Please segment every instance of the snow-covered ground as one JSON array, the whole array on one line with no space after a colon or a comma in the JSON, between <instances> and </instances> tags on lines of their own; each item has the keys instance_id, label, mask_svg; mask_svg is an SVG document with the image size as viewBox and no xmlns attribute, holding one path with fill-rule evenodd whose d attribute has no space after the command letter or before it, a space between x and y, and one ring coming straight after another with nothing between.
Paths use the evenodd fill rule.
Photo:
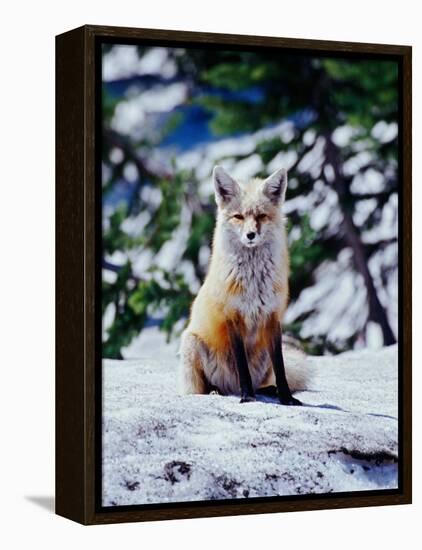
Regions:
<instances>
[{"instance_id":1,"label":"snow-covered ground","mask_svg":"<svg viewBox=\"0 0 422 550\"><path fill-rule=\"evenodd\" d=\"M295 394L304 402L304 407L284 407L269 399L240 404L238 398L214 395L198 396L179 396L176 391L176 368L178 360L174 344L167 346L155 329L143 331L148 344L144 349L149 350L153 341L155 351L146 351L137 359L121 361L106 360L103 364L103 500L104 506L169 502L367 490L397 487L398 428L397 415L397 346L375 351L355 351L332 357L312 357L307 360L314 377L309 390Z\"/></svg>"}]
</instances>

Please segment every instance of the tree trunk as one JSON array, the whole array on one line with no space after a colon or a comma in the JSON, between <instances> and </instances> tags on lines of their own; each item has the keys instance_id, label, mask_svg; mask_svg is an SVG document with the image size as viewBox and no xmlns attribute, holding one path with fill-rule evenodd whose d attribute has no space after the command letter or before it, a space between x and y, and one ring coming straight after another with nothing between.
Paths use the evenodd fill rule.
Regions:
<instances>
[{"instance_id":1,"label":"tree trunk","mask_svg":"<svg viewBox=\"0 0 422 550\"><path fill-rule=\"evenodd\" d=\"M346 208L342 208L343 218L342 226L344 230L344 237L348 245L352 248L355 265L357 270L363 277L367 292L369 311L369 319L380 325L383 336L384 345L391 345L396 343L396 338L391 328L384 308L379 300L371 273L370 273L365 252L364 246L361 241L359 231L355 225L353 220L352 213ZM344 202L347 191L336 147L331 140L330 136L326 134L326 155L328 163L333 167L335 177L333 186L339 197L339 201L340 207Z\"/></svg>"}]
</instances>

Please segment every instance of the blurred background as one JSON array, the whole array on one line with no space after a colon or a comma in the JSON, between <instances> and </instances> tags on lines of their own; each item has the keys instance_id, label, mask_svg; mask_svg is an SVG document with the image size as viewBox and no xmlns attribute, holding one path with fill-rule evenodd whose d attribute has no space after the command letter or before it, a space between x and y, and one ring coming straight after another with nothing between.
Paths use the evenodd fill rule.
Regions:
<instances>
[{"instance_id":1,"label":"blurred background","mask_svg":"<svg viewBox=\"0 0 422 550\"><path fill-rule=\"evenodd\" d=\"M186 324L190 305L206 274L215 219L215 207L211 174L214 164L221 164L236 178L265 177L281 166L289 171L289 183L284 210L287 220L291 258L290 303L285 319L285 332L298 340L309 354L330 354L356 348L377 348L397 341L398 292L398 67L395 61L331 58L263 50L252 52L110 45L103 45L102 88L103 134L102 171L103 199L103 252L102 275L103 357L118 358L131 356L150 326L162 330L168 341L177 339Z\"/></svg>"}]
</instances>

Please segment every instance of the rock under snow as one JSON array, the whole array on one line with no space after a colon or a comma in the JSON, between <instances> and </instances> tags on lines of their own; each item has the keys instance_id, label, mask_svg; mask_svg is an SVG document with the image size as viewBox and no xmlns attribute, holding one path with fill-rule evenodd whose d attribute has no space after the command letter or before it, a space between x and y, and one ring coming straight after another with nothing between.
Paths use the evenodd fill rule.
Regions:
<instances>
[{"instance_id":1,"label":"rock under snow","mask_svg":"<svg viewBox=\"0 0 422 550\"><path fill-rule=\"evenodd\" d=\"M314 374L310 390L295 394L304 403L304 407L284 407L267 398L254 403L239 403L239 398L214 395L179 396L176 391L176 368L178 359L173 345L167 347L162 343L136 360L103 361L103 506L301 494L369 490L397 487L398 429L397 414L397 346L375 351L355 351L332 357L312 357L307 360ZM153 341L161 340L155 335Z\"/></svg>"}]
</instances>

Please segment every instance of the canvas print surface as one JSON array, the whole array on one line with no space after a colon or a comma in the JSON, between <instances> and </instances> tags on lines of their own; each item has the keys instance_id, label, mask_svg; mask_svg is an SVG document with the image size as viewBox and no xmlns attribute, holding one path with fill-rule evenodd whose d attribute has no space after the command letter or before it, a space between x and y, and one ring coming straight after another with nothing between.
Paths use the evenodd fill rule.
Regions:
<instances>
[{"instance_id":1,"label":"canvas print surface","mask_svg":"<svg viewBox=\"0 0 422 550\"><path fill-rule=\"evenodd\" d=\"M102 503L103 507L339 493L396 489L399 482L398 403L399 234L399 63L388 58L342 57L273 49L198 48L106 43L102 45L101 139L102 143L102 438L101 457Z\"/></svg>"}]
</instances>

